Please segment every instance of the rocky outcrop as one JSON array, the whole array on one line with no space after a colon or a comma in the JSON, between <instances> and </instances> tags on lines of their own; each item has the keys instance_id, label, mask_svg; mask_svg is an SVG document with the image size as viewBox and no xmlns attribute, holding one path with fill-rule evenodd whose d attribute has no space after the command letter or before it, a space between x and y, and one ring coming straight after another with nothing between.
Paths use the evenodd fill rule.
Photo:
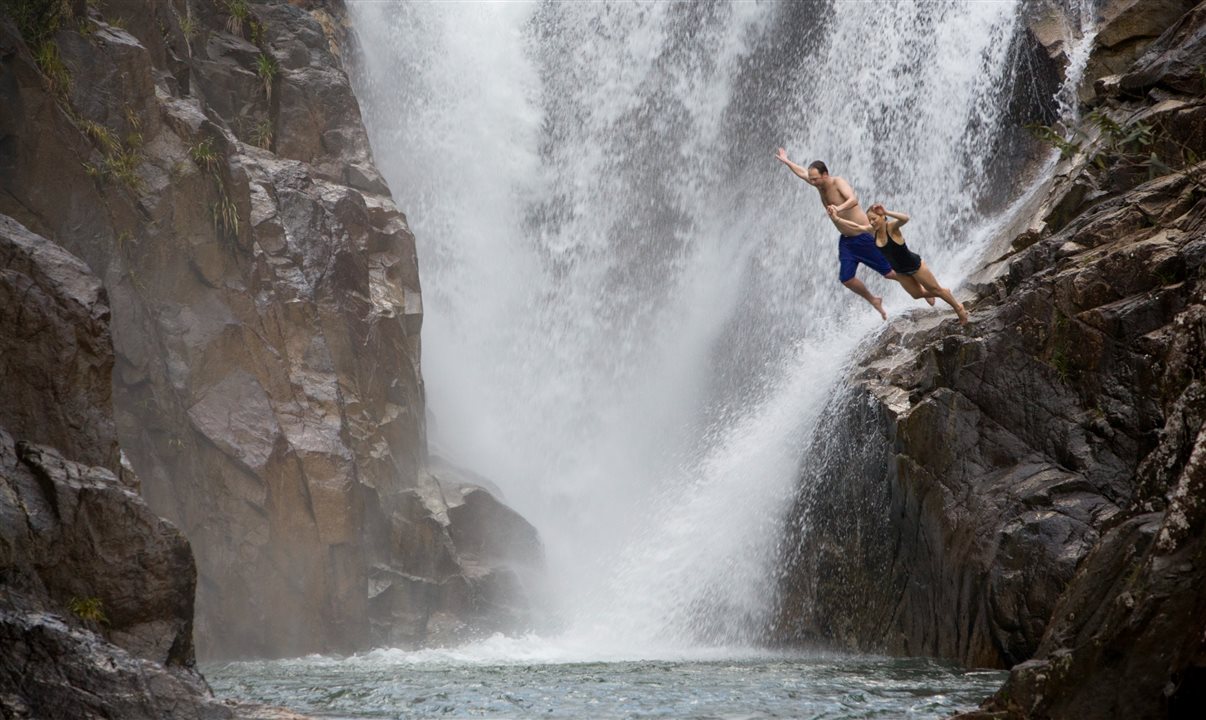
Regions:
<instances>
[{"instance_id":1,"label":"rocky outcrop","mask_svg":"<svg viewBox=\"0 0 1206 720\"><path fill-rule=\"evenodd\" d=\"M970 288L976 295L969 327L929 312L896 321L865 351L844 394L830 406L826 437L814 441L792 522L777 632L792 640L899 654L941 656L974 666L1014 667L1007 687L985 707L990 717L1198 717L1206 632L1205 476L1202 471L1206 354L1206 162L1206 99L1187 79L1188 68L1205 65L1206 5L1200 5L1166 31L1124 75L1099 79L1094 108L1072 138L1029 228L1007 236Z\"/></svg>"},{"instance_id":2,"label":"rocky outcrop","mask_svg":"<svg viewBox=\"0 0 1206 720\"><path fill-rule=\"evenodd\" d=\"M0 216L0 328L0 378L5 378L5 399L0 405L0 426L19 432L18 439L55 447L80 462L119 471L117 436L112 414L111 383L113 356L109 327L109 309L100 283L80 260L32 233L8 217Z\"/></svg>"},{"instance_id":3,"label":"rocky outcrop","mask_svg":"<svg viewBox=\"0 0 1206 720\"><path fill-rule=\"evenodd\" d=\"M373 623L370 601L395 584L461 585L478 570L460 554L437 510L417 499L428 485L423 393L419 362L422 309L414 239L374 167L354 97L337 55L339 3L215 3L180 0L109 0L102 4L73 3L73 10L0 22L0 210L78 255L99 276L113 304L113 393L118 438L152 508L182 528L198 558L197 639L203 656L278 655L351 650L403 636L417 642L428 639L427 617L452 610L445 592L411 596L404 630Z\"/></svg>"},{"instance_id":4,"label":"rocky outcrop","mask_svg":"<svg viewBox=\"0 0 1206 720\"><path fill-rule=\"evenodd\" d=\"M11 220L0 215L0 336L3 340L5 402L0 410L0 648L0 715L6 718L160 717L232 718L231 709L214 701L200 676L193 669L193 600L196 575L188 543L174 526L153 514L138 495L132 475L118 467L108 377L113 361L108 324L109 310L102 286L81 261Z\"/></svg>"}]
</instances>

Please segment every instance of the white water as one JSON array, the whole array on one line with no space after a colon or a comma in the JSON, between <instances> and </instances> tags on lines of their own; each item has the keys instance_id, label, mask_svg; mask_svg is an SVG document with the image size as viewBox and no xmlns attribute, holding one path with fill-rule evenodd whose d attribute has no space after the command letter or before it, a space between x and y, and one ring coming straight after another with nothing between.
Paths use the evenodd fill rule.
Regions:
<instances>
[{"instance_id":1,"label":"white water","mask_svg":"<svg viewBox=\"0 0 1206 720\"><path fill-rule=\"evenodd\" d=\"M836 234L811 189L771 158L779 144L801 165L818 158L854 184L865 206L876 200L913 215L909 239L943 281L953 286L962 277L991 230L976 210L1002 123L999 98L1012 82L1008 60L1019 13L1017 3L777 3L392 3L351 0L349 9L365 55L355 77L376 157L418 239L426 308L423 367L437 451L495 480L513 506L536 525L546 545L561 629L554 638L489 641L482 652L521 655L535 643L550 657L651 658L702 644L747 645L757 636L773 601L776 543L809 433L852 348L879 324L872 310L837 283ZM886 297L890 313L928 309L862 268L859 275Z\"/></svg>"}]
</instances>

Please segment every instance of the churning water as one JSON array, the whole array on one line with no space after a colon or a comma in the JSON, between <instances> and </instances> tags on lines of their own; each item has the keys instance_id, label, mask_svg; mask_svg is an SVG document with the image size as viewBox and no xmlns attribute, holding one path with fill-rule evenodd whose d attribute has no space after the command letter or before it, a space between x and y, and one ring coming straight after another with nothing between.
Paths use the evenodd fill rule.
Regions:
<instances>
[{"instance_id":1,"label":"churning water","mask_svg":"<svg viewBox=\"0 0 1206 720\"><path fill-rule=\"evenodd\" d=\"M926 660L747 657L680 660L530 664L521 657L502 663L469 653L452 651L413 653L378 651L346 660L312 658L264 663L233 663L204 669L218 693L250 697L318 717L375 718L487 717L492 718L805 718L833 720L851 718L939 718L972 706L999 685L1004 673L961 671Z\"/></svg>"}]
</instances>

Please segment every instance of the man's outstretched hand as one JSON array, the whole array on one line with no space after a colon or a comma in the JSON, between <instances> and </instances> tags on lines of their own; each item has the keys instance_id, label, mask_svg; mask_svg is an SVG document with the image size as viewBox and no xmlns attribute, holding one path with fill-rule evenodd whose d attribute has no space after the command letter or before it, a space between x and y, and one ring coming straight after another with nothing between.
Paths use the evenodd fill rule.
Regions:
<instances>
[{"instance_id":1,"label":"man's outstretched hand","mask_svg":"<svg viewBox=\"0 0 1206 720\"><path fill-rule=\"evenodd\" d=\"M776 154L775 158L786 165L789 161L786 152L784 148L780 147Z\"/></svg>"}]
</instances>

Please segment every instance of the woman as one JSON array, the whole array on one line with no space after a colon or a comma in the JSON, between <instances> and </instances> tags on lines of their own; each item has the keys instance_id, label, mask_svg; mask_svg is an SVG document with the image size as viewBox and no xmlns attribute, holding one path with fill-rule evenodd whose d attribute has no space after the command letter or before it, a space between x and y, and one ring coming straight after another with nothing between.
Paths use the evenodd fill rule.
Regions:
<instances>
[{"instance_id":1,"label":"woman","mask_svg":"<svg viewBox=\"0 0 1206 720\"><path fill-rule=\"evenodd\" d=\"M882 204L874 204L866 212L870 226L859 226L854 223L848 223L863 232L870 232L874 235L876 244L896 274L896 278L913 298L941 298L955 309L961 324L968 323L968 315L962 304L956 299L948 288L942 287L920 256L908 248L899 228L910 220L907 214L886 210ZM889 216L895 222L888 222Z\"/></svg>"}]
</instances>

